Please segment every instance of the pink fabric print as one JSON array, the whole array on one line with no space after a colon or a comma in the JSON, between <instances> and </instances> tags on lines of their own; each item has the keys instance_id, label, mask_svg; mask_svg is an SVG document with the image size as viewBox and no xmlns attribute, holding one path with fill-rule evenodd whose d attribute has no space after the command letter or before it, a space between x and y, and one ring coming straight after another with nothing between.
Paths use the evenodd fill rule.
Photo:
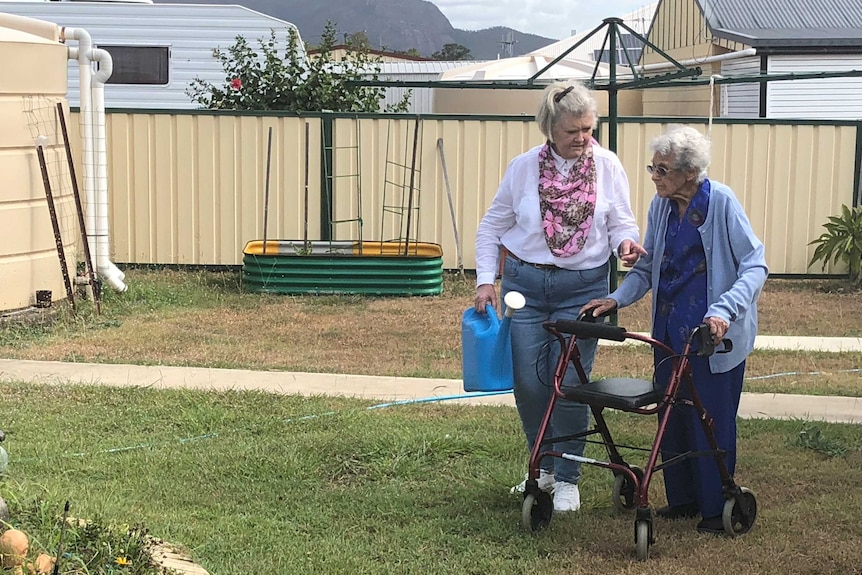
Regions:
<instances>
[{"instance_id":1,"label":"pink fabric print","mask_svg":"<svg viewBox=\"0 0 862 575\"><path fill-rule=\"evenodd\" d=\"M543 223L543 228L547 237L551 238L558 232L562 232L562 217L554 215L550 210L546 211Z\"/></svg>"},{"instance_id":2,"label":"pink fabric print","mask_svg":"<svg viewBox=\"0 0 862 575\"><path fill-rule=\"evenodd\" d=\"M575 164L567 175L558 170L548 142L539 153L539 183L538 187L540 208L544 215L542 224L549 250L557 257L565 258L579 253L583 248L591 230L596 200L596 182L595 165L591 146L586 149L582 155L575 160Z\"/></svg>"}]
</instances>

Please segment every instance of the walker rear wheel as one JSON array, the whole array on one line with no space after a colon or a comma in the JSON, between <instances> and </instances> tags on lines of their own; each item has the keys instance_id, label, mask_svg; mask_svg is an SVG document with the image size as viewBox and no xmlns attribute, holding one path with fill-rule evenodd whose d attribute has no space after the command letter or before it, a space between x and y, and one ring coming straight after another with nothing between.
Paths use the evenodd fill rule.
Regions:
<instances>
[{"instance_id":1,"label":"walker rear wheel","mask_svg":"<svg viewBox=\"0 0 862 575\"><path fill-rule=\"evenodd\" d=\"M637 502L636 497L636 493L638 485L643 479L643 472L640 468L632 466L631 469L638 480L638 484L633 484L630 477L626 473L621 473L615 476L612 494L612 502L615 509L621 512L634 509Z\"/></svg>"},{"instance_id":2,"label":"walker rear wheel","mask_svg":"<svg viewBox=\"0 0 862 575\"><path fill-rule=\"evenodd\" d=\"M529 493L525 494L522 509L521 525L524 530L534 532L543 529L549 525L553 514L553 501L550 494L541 491L537 494Z\"/></svg>"},{"instance_id":3,"label":"walker rear wheel","mask_svg":"<svg viewBox=\"0 0 862 575\"><path fill-rule=\"evenodd\" d=\"M726 534L733 537L747 533L753 526L755 522L757 513L757 505L755 496L747 487L740 487L737 494L725 502L722 517L724 529Z\"/></svg>"}]
</instances>

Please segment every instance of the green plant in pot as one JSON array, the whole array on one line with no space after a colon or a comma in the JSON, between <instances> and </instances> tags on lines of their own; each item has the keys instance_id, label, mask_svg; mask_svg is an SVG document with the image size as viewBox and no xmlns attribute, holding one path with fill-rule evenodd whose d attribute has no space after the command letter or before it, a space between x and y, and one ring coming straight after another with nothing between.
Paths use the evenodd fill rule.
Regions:
<instances>
[{"instance_id":1,"label":"green plant in pot","mask_svg":"<svg viewBox=\"0 0 862 575\"><path fill-rule=\"evenodd\" d=\"M808 244L817 246L808 265L812 265L818 261L822 262L821 271L825 269L830 262L835 263L840 260L845 262L849 268L849 277L855 288L862 288L862 205L852 208L842 205L842 212L840 216L830 216L829 221L823 226L826 230L822 235Z\"/></svg>"}]
</instances>

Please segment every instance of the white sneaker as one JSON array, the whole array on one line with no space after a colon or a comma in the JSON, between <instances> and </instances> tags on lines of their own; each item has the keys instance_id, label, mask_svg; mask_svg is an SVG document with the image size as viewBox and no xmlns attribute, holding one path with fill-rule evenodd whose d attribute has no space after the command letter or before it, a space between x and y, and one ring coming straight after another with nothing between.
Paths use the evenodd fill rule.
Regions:
<instances>
[{"instance_id":1,"label":"white sneaker","mask_svg":"<svg viewBox=\"0 0 862 575\"><path fill-rule=\"evenodd\" d=\"M578 485L572 483L560 481L555 483L553 494L554 512L570 512L577 511L580 507L580 497Z\"/></svg>"},{"instance_id":2,"label":"white sneaker","mask_svg":"<svg viewBox=\"0 0 862 575\"><path fill-rule=\"evenodd\" d=\"M548 493L553 491L555 483L555 477L553 472L548 472L544 469L540 469L540 474L538 480L537 479L539 489ZM525 490L527 480L530 474L527 474L524 481L510 489L510 494L523 493Z\"/></svg>"}]
</instances>

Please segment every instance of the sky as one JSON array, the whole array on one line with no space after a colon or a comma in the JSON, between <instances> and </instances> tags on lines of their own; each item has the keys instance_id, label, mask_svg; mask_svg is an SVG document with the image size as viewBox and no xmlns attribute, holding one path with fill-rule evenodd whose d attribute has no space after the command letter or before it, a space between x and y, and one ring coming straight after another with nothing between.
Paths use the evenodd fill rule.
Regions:
<instances>
[{"instance_id":1,"label":"sky","mask_svg":"<svg viewBox=\"0 0 862 575\"><path fill-rule=\"evenodd\" d=\"M448 19L455 29L475 30L498 26L506 26L521 32L535 34L554 39L566 38L574 34L591 30L600 24L604 18L622 16L651 3L650 0L431 0Z\"/></svg>"}]
</instances>

